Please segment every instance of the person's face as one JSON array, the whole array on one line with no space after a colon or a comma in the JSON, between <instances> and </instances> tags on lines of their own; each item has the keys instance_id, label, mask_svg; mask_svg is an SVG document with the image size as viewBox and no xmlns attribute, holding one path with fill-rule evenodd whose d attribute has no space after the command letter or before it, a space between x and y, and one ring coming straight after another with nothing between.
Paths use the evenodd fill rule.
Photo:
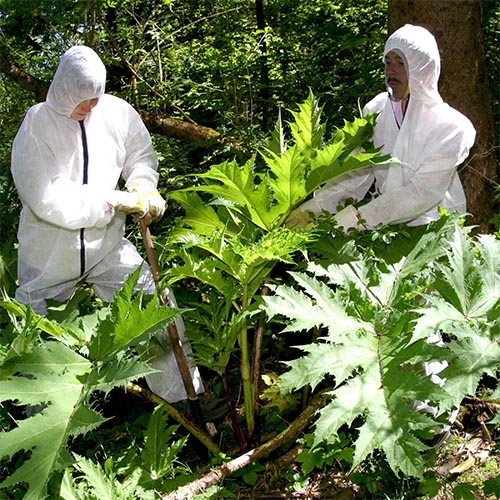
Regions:
<instances>
[{"instance_id":1,"label":"person's face","mask_svg":"<svg viewBox=\"0 0 500 500\"><path fill-rule=\"evenodd\" d=\"M94 98L80 102L74 109L70 117L78 121L84 120L88 116L92 110L98 103L98 98Z\"/></svg>"},{"instance_id":2,"label":"person's face","mask_svg":"<svg viewBox=\"0 0 500 500\"><path fill-rule=\"evenodd\" d=\"M389 51L385 57L385 74L387 83L392 90L394 97L398 100L404 99L408 92L408 79L404 62L402 58L395 51Z\"/></svg>"}]
</instances>

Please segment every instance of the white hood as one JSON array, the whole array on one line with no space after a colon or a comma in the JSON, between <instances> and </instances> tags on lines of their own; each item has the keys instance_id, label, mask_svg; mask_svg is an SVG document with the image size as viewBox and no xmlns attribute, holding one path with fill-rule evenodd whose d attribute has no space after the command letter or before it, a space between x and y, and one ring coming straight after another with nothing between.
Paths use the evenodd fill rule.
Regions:
<instances>
[{"instance_id":1,"label":"white hood","mask_svg":"<svg viewBox=\"0 0 500 500\"><path fill-rule=\"evenodd\" d=\"M406 66L408 76L410 95L411 100L415 99L437 103L443 102L438 90L438 83L441 65L438 47L434 36L423 27L407 24L394 32L389 38L386 43L384 51L384 58L391 50L402 56Z\"/></svg>"},{"instance_id":2,"label":"white hood","mask_svg":"<svg viewBox=\"0 0 500 500\"><path fill-rule=\"evenodd\" d=\"M48 105L58 113L69 118L76 106L83 101L102 97L105 91L106 71L105 67L98 55L91 48L84 46L74 46L64 53L61 59L48 92L46 101Z\"/></svg>"}]
</instances>

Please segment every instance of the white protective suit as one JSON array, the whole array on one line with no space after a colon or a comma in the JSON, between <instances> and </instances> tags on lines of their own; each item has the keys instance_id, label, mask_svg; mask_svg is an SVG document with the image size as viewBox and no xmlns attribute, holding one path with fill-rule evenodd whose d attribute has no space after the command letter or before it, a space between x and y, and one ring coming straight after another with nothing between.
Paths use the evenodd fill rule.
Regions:
<instances>
[{"instance_id":1,"label":"white protective suit","mask_svg":"<svg viewBox=\"0 0 500 500\"><path fill-rule=\"evenodd\" d=\"M467 157L475 139L475 129L466 117L443 102L438 90L438 81L440 73L440 57L436 41L432 34L424 28L407 24L393 33L386 42L384 56L392 50L402 57L406 66L410 96L401 129L397 125L395 104L386 92L379 94L365 106L363 113L378 113L373 139L375 147L382 147L382 153L391 155L397 162L347 174L316 191L313 198L300 206L301 210L319 213L323 210L336 213L343 200L350 198L362 200L375 180L376 195L371 201L356 210L351 205L337 214L339 224L345 227L355 227L359 218L366 220L365 228L371 229L380 224L405 223L410 226L422 225L439 218L438 206L451 211L466 212L466 198L456 169Z\"/></svg>"},{"instance_id":2,"label":"white protective suit","mask_svg":"<svg viewBox=\"0 0 500 500\"><path fill-rule=\"evenodd\" d=\"M138 286L151 295L156 290L149 268L132 244L125 237L125 215L112 207L122 177L127 188L157 189L157 160L149 134L138 114L126 101L105 93L106 70L98 55L86 46L75 46L63 54L45 100L29 109L15 138L12 153L12 174L22 205L18 234L18 280L17 299L42 314L46 313L45 299L68 300L78 283L84 281L90 284L102 301L109 302L131 272L142 265L142 272ZM171 402L187 398L168 339L160 338L167 351L158 354L152 365L164 371L148 380L153 391ZM100 99L89 115L80 122L70 117L78 103L96 98ZM196 368L193 372L196 388L202 387L199 374ZM182 320L177 324L182 335Z\"/></svg>"}]
</instances>

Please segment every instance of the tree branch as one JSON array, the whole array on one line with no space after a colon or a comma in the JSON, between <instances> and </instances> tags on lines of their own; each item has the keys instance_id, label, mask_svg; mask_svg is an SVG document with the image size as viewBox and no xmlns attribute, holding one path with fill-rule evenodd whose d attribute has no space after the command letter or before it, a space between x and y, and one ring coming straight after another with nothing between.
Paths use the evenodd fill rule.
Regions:
<instances>
[{"instance_id":1,"label":"tree branch","mask_svg":"<svg viewBox=\"0 0 500 500\"><path fill-rule=\"evenodd\" d=\"M329 400L331 396L327 394L321 394L312 399L311 403L290 426L268 442L222 465L215 468L205 476L184 486L165 496L161 497L161 500L187 500L204 491L209 487L219 483L229 476L252 462L266 458L274 451L283 445L295 440L298 434L306 427L317 410L324 406Z\"/></svg>"},{"instance_id":2,"label":"tree branch","mask_svg":"<svg viewBox=\"0 0 500 500\"><path fill-rule=\"evenodd\" d=\"M152 132L169 137L175 137L185 142L191 142L202 143L215 139L219 137L219 133L214 129L197 124L193 122L162 116L152 112L142 112L138 110L147 128ZM34 93L37 99L41 101L45 100L49 88L49 84L34 77L27 72L17 64L14 58L0 40L0 72L20 86L23 89Z\"/></svg>"},{"instance_id":3,"label":"tree branch","mask_svg":"<svg viewBox=\"0 0 500 500\"><path fill-rule=\"evenodd\" d=\"M161 116L152 112L140 112L141 116L148 130L152 132L167 136L176 137L186 142L203 142L218 138L219 134L216 130L192 122Z\"/></svg>"},{"instance_id":4,"label":"tree branch","mask_svg":"<svg viewBox=\"0 0 500 500\"><path fill-rule=\"evenodd\" d=\"M0 43L0 72L5 75L20 86L23 89L34 93L38 100L44 100L48 89L48 84L34 77L18 66L13 57L4 45Z\"/></svg>"}]
</instances>

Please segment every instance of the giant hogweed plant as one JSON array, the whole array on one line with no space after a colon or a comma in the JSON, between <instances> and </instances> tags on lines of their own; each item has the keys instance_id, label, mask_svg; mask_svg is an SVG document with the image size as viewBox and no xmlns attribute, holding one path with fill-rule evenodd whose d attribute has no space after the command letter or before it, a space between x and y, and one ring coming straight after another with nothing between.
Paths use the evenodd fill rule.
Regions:
<instances>
[{"instance_id":1,"label":"giant hogweed plant","mask_svg":"<svg viewBox=\"0 0 500 500\"><path fill-rule=\"evenodd\" d=\"M79 316L69 303L53 313L59 320L37 315L23 305L5 296L0 305L10 315L11 321L1 332L0 355L0 403L33 408L24 418L18 417L11 430L5 429L0 434L0 460L9 460L17 465L12 473L0 483L0 488L13 488L17 485L26 485L25 500L46 498L48 481L76 463L82 468L87 466L83 460L71 453L71 442L74 437L85 434L99 427L106 420L92 406L91 396L97 391L105 394L117 387L126 387L128 383L154 372L147 361L147 354L140 360L134 348L165 328L179 314L179 310L166 307L157 307L155 301L144 302L141 295L134 294L133 290L138 274L134 273L111 304L87 315ZM136 488L151 487L152 479L135 471ZM157 470L157 485L164 484ZM69 479L66 471L66 488ZM155 439L153 429L150 439Z\"/></svg>"},{"instance_id":2,"label":"giant hogweed plant","mask_svg":"<svg viewBox=\"0 0 500 500\"><path fill-rule=\"evenodd\" d=\"M313 232L289 230L284 223L289 214L315 190L326 182L347 172L382 162L379 151L370 146L369 139L372 135L375 116L348 121L330 137L325 137L325 123L321 121L322 107L311 92L306 101L299 105L299 111L293 111L288 134L280 117L266 147L260 153L241 165L235 160L212 166L207 172L198 176L199 184L190 188L173 192L170 197L180 203L185 210L185 214L172 233L169 250L173 262L166 274L170 283L186 278L193 278L217 294L204 306L212 309L207 314L219 317L220 321L210 329L210 338L204 331L198 341L191 336L195 349L195 362L213 369L223 377L230 354L239 348L247 432L250 437L255 429L256 397L259 347L252 349L248 339L248 314L252 308L260 291L278 262L293 263L294 254L305 251L315 238ZM261 338L258 333L255 338L258 343Z\"/></svg>"},{"instance_id":3,"label":"giant hogweed plant","mask_svg":"<svg viewBox=\"0 0 500 500\"><path fill-rule=\"evenodd\" d=\"M315 423L314 446L324 442L334 442L341 426L350 426L355 435L353 469L377 450L383 453L394 473L422 478L425 463L424 456L434 431L446 423L449 412L459 405L466 395L474 396L483 376L498 377L500 357L500 241L491 235L471 237L456 216L445 216L424 228L401 228L399 233L384 232L364 234L350 240L332 236L317 243L316 250L322 259L310 264L306 272L291 272L295 284L272 287L274 293L264 298L264 310L273 320L286 318L288 323L282 334L320 328L322 333L317 343L299 346L302 355L288 363L289 369L280 377L281 392L288 394L307 385L316 390L329 391L333 399L321 409ZM435 383L424 373L424 362L445 361L449 364L439 375L445 382L443 386ZM435 414L417 409L419 400L435 408ZM499 399L500 393L498 389L488 397Z\"/></svg>"}]
</instances>

